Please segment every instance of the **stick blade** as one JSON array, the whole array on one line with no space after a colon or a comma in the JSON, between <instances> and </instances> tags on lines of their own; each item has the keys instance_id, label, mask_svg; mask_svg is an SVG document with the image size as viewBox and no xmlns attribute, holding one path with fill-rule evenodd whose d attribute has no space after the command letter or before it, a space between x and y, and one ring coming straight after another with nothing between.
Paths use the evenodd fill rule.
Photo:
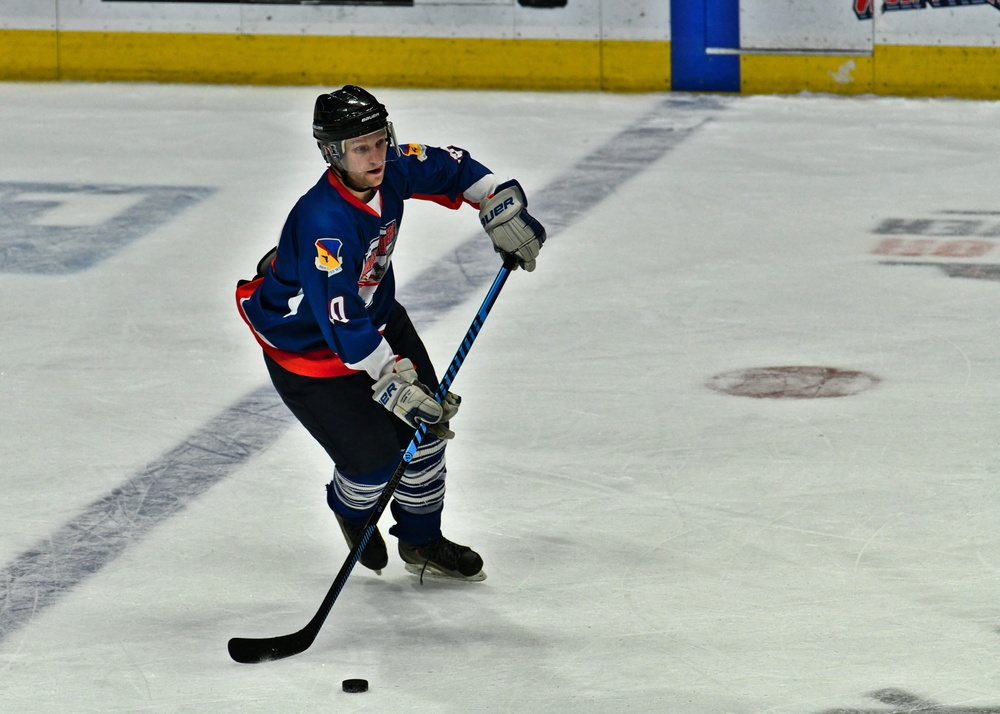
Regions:
<instances>
[{"instance_id":1,"label":"stick blade","mask_svg":"<svg viewBox=\"0 0 1000 714\"><path fill-rule=\"evenodd\" d=\"M228 647L229 654L234 661L245 664L252 664L282 659L298 654L306 650L311 645L314 638L303 632L298 632L293 634L268 638L233 638L229 640Z\"/></svg>"}]
</instances>

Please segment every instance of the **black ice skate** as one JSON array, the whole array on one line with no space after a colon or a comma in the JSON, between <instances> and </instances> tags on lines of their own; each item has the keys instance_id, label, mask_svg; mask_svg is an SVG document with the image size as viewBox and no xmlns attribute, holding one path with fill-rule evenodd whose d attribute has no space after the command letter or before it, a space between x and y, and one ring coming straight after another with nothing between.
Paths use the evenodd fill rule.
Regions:
<instances>
[{"instance_id":1,"label":"black ice skate","mask_svg":"<svg viewBox=\"0 0 1000 714\"><path fill-rule=\"evenodd\" d=\"M386 567L388 560L387 547L377 525L367 545L361 555L359 561L362 565L381 575L381 570ZM364 531L364 525L359 525L348 523L342 519L340 515L335 514L349 548L353 549L354 545L361 537Z\"/></svg>"},{"instance_id":2,"label":"black ice skate","mask_svg":"<svg viewBox=\"0 0 1000 714\"><path fill-rule=\"evenodd\" d=\"M415 546L400 541L398 547L400 556L406 564L406 569L410 572L424 577L424 575L469 581L481 581L487 577L483 569L483 561L480 555L467 546L455 544L443 536L436 541L425 545Z\"/></svg>"}]
</instances>

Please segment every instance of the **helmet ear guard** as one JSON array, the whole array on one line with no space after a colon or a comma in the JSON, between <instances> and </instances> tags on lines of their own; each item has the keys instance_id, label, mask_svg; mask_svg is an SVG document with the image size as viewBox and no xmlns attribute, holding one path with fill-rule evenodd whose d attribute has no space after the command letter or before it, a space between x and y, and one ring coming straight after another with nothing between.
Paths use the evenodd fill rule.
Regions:
<instances>
[{"instance_id":1,"label":"helmet ear guard","mask_svg":"<svg viewBox=\"0 0 1000 714\"><path fill-rule=\"evenodd\" d=\"M317 145L321 152L327 165L332 166L342 167L342 159L344 150L343 146L344 142L340 141L327 142L317 141Z\"/></svg>"}]
</instances>

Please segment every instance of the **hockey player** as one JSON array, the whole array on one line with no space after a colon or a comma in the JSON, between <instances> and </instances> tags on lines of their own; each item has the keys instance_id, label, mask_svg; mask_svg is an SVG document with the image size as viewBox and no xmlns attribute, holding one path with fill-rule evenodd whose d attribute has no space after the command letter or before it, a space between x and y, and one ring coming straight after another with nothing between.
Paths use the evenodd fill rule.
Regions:
<instances>
[{"instance_id":1,"label":"hockey player","mask_svg":"<svg viewBox=\"0 0 1000 714\"><path fill-rule=\"evenodd\" d=\"M429 429L393 496L390 509L395 522L388 532L398 538L398 553L410 571L473 581L485 579L482 557L469 547L451 542L440 532L445 485L445 445L453 435L448 424L459 408L460 398L450 393L439 405L430 391L439 383L427 352L404 309L396 300L392 261L406 198L429 199L456 210L465 202L479 209L481 222L498 252L514 257L522 269L532 271L546 231L526 210L527 201L517 181L499 182L492 172L461 149L398 144L385 107L365 89L349 85L316 98L312 131L328 167L315 186L299 199L286 220L276 248L260 262L256 279L241 283L236 293L240 312L260 343L271 380L285 404L332 458L335 469L326 496L350 548L361 536L365 522L420 422ZM377 529L360 557L361 564L380 573L389 561L385 542Z\"/></svg>"}]
</instances>

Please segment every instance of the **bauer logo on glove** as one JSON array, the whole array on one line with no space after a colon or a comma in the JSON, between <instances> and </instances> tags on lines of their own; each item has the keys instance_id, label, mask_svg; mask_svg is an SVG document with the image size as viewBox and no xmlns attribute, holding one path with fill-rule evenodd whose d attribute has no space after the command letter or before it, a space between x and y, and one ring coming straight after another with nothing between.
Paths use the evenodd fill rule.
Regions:
<instances>
[{"instance_id":1,"label":"bauer logo on glove","mask_svg":"<svg viewBox=\"0 0 1000 714\"><path fill-rule=\"evenodd\" d=\"M454 433L444 425L457 413L462 398L448 391L443 400L439 403L432 394L430 389L419 381L412 363L408 358L398 359L391 370L373 384L373 399L412 427L417 428L421 423L428 424L428 431L443 439L453 438Z\"/></svg>"},{"instance_id":2,"label":"bauer logo on glove","mask_svg":"<svg viewBox=\"0 0 1000 714\"><path fill-rule=\"evenodd\" d=\"M545 230L539 222L526 211L528 203L520 184L515 180L510 180L499 185L493 195L481 204L480 211L481 223L493 242L496 251L515 258L522 269L529 272L535 269L535 260L546 237Z\"/></svg>"},{"instance_id":3,"label":"bauer logo on glove","mask_svg":"<svg viewBox=\"0 0 1000 714\"><path fill-rule=\"evenodd\" d=\"M487 228L488 224L492 222L496 217L506 209L514 205L514 198L507 198L503 203L495 206L491 209L488 215L482 216L481 214L481 222L484 228Z\"/></svg>"},{"instance_id":4,"label":"bauer logo on glove","mask_svg":"<svg viewBox=\"0 0 1000 714\"><path fill-rule=\"evenodd\" d=\"M383 406L387 406L391 398L395 393L397 386L395 383L390 383L378 396L379 403Z\"/></svg>"}]
</instances>

